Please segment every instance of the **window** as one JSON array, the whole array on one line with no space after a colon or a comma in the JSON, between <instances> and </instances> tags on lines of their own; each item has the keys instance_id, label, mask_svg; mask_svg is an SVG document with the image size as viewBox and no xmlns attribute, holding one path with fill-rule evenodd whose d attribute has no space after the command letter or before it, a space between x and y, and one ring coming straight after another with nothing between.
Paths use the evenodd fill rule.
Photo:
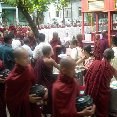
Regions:
<instances>
[{"instance_id":1,"label":"window","mask_svg":"<svg viewBox=\"0 0 117 117\"><path fill-rule=\"evenodd\" d=\"M81 12L81 7L79 7L78 10L78 17L82 15Z\"/></svg>"},{"instance_id":2,"label":"window","mask_svg":"<svg viewBox=\"0 0 117 117\"><path fill-rule=\"evenodd\" d=\"M56 11L56 17L59 17L59 11Z\"/></svg>"},{"instance_id":3,"label":"window","mask_svg":"<svg viewBox=\"0 0 117 117\"><path fill-rule=\"evenodd\" d=\"M65 16L66 18L70 18L71 16L71 9L70 8L66 8L65 11Z\"/></svg>"}]
</instances>

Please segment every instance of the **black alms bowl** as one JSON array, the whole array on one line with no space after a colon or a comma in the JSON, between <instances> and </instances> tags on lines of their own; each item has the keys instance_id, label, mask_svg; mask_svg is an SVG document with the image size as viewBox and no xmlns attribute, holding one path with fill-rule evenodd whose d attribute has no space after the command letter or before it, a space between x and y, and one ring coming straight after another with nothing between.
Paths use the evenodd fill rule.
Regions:
<instances>
[{"instance_id":1,"label":"black alms bowl","mask_svg":"<svg viewBox=\"0 0 117 117\"><path fill-rule=\"evenodd\" d=\"M36 96L41 97L43 97L45 93L45 87L41 85L37 84L36 84L33 86L32 87L30 91L30 94L36 94Z\"/></svg>"},{"instance_id":2,"label":"black alms bowl","mask_svg":"<svg viewBox=\"0 0 117 117\"><path fill-rule=\"evenodd\" d=\"M76 98L76 105L77 111L81 111L85 109L85 108L93 105L93 100L88 94L87 96L83 96Z\"/></svg>"}]
</instances>

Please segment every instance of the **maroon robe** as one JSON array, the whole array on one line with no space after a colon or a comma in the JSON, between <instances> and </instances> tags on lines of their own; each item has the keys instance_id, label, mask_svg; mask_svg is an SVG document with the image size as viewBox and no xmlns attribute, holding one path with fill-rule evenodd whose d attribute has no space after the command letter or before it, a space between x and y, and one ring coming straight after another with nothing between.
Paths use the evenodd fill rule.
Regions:
<instances>
[{"instance_id":1,"label":"maroon robe","mask_svg":"<svg viewBox=\"0 0 117 117\"><path fill-rule=\"evenodd\" d=\"M75 101L76 98L79 94L79 87L77 81L76 82L75 78L71 78L67 76L60 74L57 80L53 85L53 90L52 94L53 92L52 98L53 96L53 116L56 117L78 117L77 113L76 106L75 107L76 99Z\"/></svg>"},{"instance_id":2,"label":"maroon robe","mask_svg":"<svg viewBox=\"0 0 117 117\"><path fill-rule=\"evenodd\" d=\"M101 53L103 54L106 49L109 48L108 39L103 37L104 38L100 39L100 41Z\"/></svg>"},{"instance_id":3,"label":"maroon robe","mask_svg":"<svg viewBox=\"0 0 117 117\"><path fill-rule=\"evenodd\" d=\"M35 104L31 104L29 101L29 95L30 89L32 86L34 82L35 84L35 77L33 71L33 70L30 65L26 67L21 66L19 65L15 65L14 69L11 72L6 81L6 101L9 112L11 117L41 117L41 115L39 107Z\"/></svg>"},{"instance_id":4,"label":"maroon robe","mask_svg":"<svg viewBox=\"0 0 117 117\"><path fill-rule=\"evenodd\" d=\"M100 41L99 43L97 42L95 42L94 47L94 53L93 53L96 61L97 60L101 60L103 57L103 53L101 51Z\"/></svg>"},{"instance_id":5,"label":"maroon robe","mask_svg":"<svg viewBox=\"0 0 117 117\"><path fill-rule=\"evenodd\" d=\"M5 88L4 84L0 83L0 117L7 117L6 112L6 108L5 95ZM0 62L0 70L2 71L4 69L1 59Z\"/></svg>"},{"instance_id":6,"label":"maroon robe","mask_svg":"<svg viewBox=\"0 0 117 117\"><path fill-rule=\"evenodd\" d=\"M86 74L85 78L86 90L86 94L90 95L93 99L95 104L96 104L96 117L108 117L109 111L108 113L109 109L109 105L110 93L110 85L111 79L115 73L115 70L114 69L107 60L103 60L101 61L97 60L95 61L94 61L92 65L89 68Z\"/></svg>"},{"instance_id":7,"label":"maroon robe","mask_svg":"<svg viewBox=\"0 0 117 117\"><path fill-rule=\"evenodd\" d=\"M44 106L44 113L51 114L52 112L52 98L51 94L52 90L51 92L52 88L52 85L54 81L53 72L53 67L48 67L44 62L43 58L39 58L37 61L34 69L37 80L37 83L44 86L48 88L48 97L47 104L48 105Z\"/></svg>"},{"instance_id":8,"label":"maroon robe","mask_svg":"<svg viewBox=\"0 0 117 117\"><path fill-rule=\"evenodd\" d=\"M54 53L53 57L52 57L58 64L59 62L59 60L58 55L61 54L61 48L56 47L57 45L61 45L61 43L59 39L52 39L50 43L51 47L52 46Z\"/></svg>"}]
</instances>

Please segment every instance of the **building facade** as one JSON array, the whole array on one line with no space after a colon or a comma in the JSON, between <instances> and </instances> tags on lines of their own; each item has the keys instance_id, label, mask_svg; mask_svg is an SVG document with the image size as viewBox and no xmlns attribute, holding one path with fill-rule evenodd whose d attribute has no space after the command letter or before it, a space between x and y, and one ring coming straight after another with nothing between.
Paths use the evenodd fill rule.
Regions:
<instances>
[{"instance_id":1,"label":"building facade","mask_svg":"<svg viewBox=\"0 0 117 117\"><path fill-rule=\"evenodd\" d=\"M16 25L20 24L21 25L26 25L27 23L25 18L21 12L19 11L17 7L14 7L7 4L5 4L2 2L0 2L0 26L7 25L8 26L12 24Z\"/></svg>"},{"instance_id":2,"label":"building facade","mask_svg":"<svg viewBox=\"0 0 117 117\"><path fill-rule=\"evenodd\" d=\"M49 9L48 11L44 13L44 24L51 24L55 22L55 21L59 23L63 22L64 20L65 22L65 24L74 23L79 21L80 22L82 21L81 10L81 0L74 0L66 7L65 7L60 10L59 11L54 3L50 5L49 4Z\"/></svg>"}]
</instances>

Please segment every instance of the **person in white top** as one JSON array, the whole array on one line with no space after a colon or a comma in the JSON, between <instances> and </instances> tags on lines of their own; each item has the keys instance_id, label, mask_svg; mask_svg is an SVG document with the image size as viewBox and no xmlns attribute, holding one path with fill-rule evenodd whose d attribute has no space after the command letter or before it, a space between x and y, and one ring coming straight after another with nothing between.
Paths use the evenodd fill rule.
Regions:
<instances>
[{"instance_id":1,"label":"person in white top","mask_svg":"<svg viewBox=\"0 0 117 117\"><path fill-rule=\"evenodd\" d=\"M36 46L33 53L33 58L36 60L41 57L43 56L42 49L45 45L46 47L46 45L51 47L52 48L50 44L46 42L45 41L45 34L41 33L39 35L39 41L40 41L39 45ZM52 51L53 53L53 48Z\"/></svg>"},{"instance_id":2,"label":"person in white top","mask_svg":"<svg viewBox=\"0 0 117 117\"><path fill-rule=\"evenodd\" d=\"M17 37L15 40L15 37L12 41L12 48L15 49L16 49L16 48L21 46L21 43L19 39Z\"/></svg>"},{"instance_id":3,"label":"person in white top","mask_svg":"<svg viewBox=\"0 0 117 117\"><path fill-rule=\"evenodd\" d=\"M114 59L111 60L111 64L117 71L117 37L116 36L112 38L112 48L114 52Z\"/></svg>"},{"instance_id":4,"label":"person in white top","mask_svg":"<svg viewBox=\"0 0 117 117\"><path fill-rule=\"evenodd\" d=\"M25 38L24 41L24 45L22 47L28 52L30 57L34 56L33 55L33 52L30 47L29 44L30 40L27 38Z\"/></svg>"},{"instance_id":5,"label":"person in white top","mask_svg":"<svg viewBox=\"0 0 117 117\"><path fill-rule=\"evenodd\" d=\"M80 57L81 59L80 54L82 50L81 48L77 46L77 40L73 39L70 44L71 52L70 54L71 58L75 60L76 62Z\"/></svg>"}]
</instances>

